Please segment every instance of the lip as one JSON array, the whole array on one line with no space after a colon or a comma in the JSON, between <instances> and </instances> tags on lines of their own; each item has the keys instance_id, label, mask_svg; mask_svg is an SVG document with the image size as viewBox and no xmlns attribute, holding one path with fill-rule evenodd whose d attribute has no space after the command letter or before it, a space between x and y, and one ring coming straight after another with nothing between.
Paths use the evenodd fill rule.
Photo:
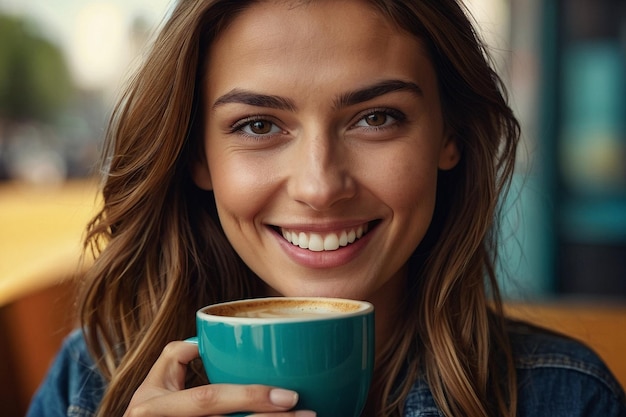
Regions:
<instances>
[{"instance_id":1,"label":"lip","mask_svg":"<svg viewBox=\"0 0 626 417\"><path fill-rule=\"evenodd\" d=\"M377 231L380 220L367 222L356 222L349 225L343 224L341 226L335 225L322 225L290 226L285 228L305 231L314 233L335 232L339 230L355 227L367 223L369 228L368 232L352 243L334 250L316 252L296 246L286 240L282 235L279 228L275 226L267 226L282 249L292 261L307 268L322 269L339 267L350 262L360 254L368 244Z\"/></svg>"}]
</instances>

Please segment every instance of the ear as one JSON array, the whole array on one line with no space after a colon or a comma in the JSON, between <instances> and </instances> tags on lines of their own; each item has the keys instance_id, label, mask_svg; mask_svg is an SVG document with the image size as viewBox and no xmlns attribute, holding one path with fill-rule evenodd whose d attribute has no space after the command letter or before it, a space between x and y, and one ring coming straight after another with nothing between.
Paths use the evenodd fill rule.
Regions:
<instances>
[{"instance_id":1,"label":"ear","mask_svg":"<svg viewBox=\"0 0 626 417\"><path fill-rule=\"evenodd\" d=\"M447 134L445 140L443 147L440 151L438 167L442 170L450 170L455 167L460 160L461 156L460 146L457 139L455 135L451 134Z\"/></svg>"},{"instance_id":2,"label":"ear","mask_svg":"<svg viewBox=\"0 0 626 417\"><path fill-rule=\"evenodd\" d=\"M190 169L192 178L196 185L197 186L202 189L208 191L212 190L212 184L210 172L205 157L195 158L191 163Z\"/></svg>"}]
</instances>

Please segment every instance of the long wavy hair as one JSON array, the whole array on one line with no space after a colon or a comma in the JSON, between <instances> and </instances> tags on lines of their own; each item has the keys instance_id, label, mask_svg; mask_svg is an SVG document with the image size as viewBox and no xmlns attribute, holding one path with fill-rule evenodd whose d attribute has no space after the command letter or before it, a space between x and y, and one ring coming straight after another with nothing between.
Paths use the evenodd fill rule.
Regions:
<instances>
[{"instance_id":1,"label":"long wavy hair","mask_svg":"<svg viewBox=\"0 0 626 417\"><path fill-rule=\"evenodd\" d=\"M203 127L201 94L208 50L216 37L252 0L179 0L113 111L105 142L102 185L103 207L89 225L85 245L97 258L86 275L80 298L81 320L88 346L108 385L97 415L122 416L132 396L168 341L183 339L195 334L194 311L213 302L260 295L260 282L236 254L220 227L212 193L198 189L191 178L190 166L200 153ZM461 161L453 170L439 173L435 214L427 235L408 261L407 296L402 305L404 318L384 349L376 354L376 416L401 416L409 389L419 377L426 380L440 409L447 416L514 416L516 407L515 371L495 275L496 231L500 196L507 190L513 170L520 127L506 101L504 86L497 76L463 6L457 0L370 0L366 1L396 25L425 43L437 74L445 122L455 135L462 152Z\"/></svg>"}]
</instances>

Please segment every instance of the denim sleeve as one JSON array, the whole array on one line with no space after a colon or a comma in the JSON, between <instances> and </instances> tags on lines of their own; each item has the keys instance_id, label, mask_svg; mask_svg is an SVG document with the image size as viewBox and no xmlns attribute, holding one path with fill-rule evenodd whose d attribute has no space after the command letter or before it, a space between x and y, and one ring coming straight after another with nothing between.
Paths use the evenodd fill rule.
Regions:
<instances>
[{"instance_id":1,"label":"denim sleeve","mask_svg":"<svg viewBox=\"0 0 626 417\"><path fill-rule=\"evenodd\" d=\"M513 340L517 340L518 353L517 364L519 399L518 416L582 417L626 417L626 400L623 389L600 357L592 350L583 344L574 340L547 334L536 334L534 335L525 335L525 342L520 343L518 337L513 336Z\"/></svg>"},{"instance_id":2,"label":"denim sleeve","mask_svg":"<svg viewBox=\"0 0 626 417\"><path fill-rule=\"evenodd\" d=\"M623 396L613 390L602 381L590 375L582 373L578 370L563 368L536 368L531 371L532 375L523 370L518 371L518 378L520 382L518 415L525 416L542 415L556 417L626 417L626 406Z\"/></svg>"},{"instance_id":3,"label":"denim sleeve","mask_svg":"<svg viewBox=\"0 0 626 417\"><path fill-rule=\"evenodd\" d=\"M26 417L90 417L94 415L105 389L105 384L103 379L96 369L87 351L82 332L76 330L65 341L46 377L33 398Z\"/></svg>"}]
</instances>

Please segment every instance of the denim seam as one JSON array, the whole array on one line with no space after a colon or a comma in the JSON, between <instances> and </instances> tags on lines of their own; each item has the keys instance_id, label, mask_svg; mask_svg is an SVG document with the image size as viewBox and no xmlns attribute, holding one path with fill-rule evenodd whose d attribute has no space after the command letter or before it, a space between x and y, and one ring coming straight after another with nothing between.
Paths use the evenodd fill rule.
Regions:
<instances>
[{"instance_id":1,"label":"denim seam","mask_svg":"<svg viewBox=\"0 0 626 417\"><path fill-rule=\"evenodd\" d=\"M612 380L612 376L602 369L582 361L576 360L566 357L553 357L539 356L531 357L519 358L516 361L516 368L523 369L550 368L561 368L582 373L592 377L600 381L603 385L607 387L615 398L620 398L621 388L616 385Z\"/></svg>"}]
</instances>

